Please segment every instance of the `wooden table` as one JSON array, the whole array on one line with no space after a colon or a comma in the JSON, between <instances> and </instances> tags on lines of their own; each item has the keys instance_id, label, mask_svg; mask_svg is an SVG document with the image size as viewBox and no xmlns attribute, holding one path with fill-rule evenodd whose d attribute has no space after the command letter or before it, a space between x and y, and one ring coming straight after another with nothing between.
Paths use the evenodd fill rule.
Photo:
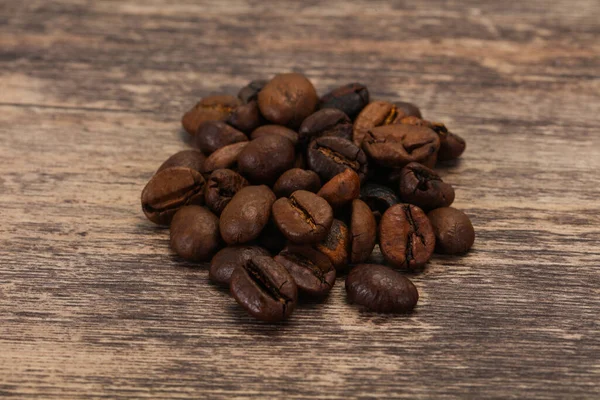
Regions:
<instances>
[{"instance_id":1,"label":"wooden table","mask_svg":"<svg viewBox=\"0 0 600 400\"><path fill-rule=\"evenodd\" d=\"M0 396L53 399L88 398L430 398L600 398L600 3L594 0L442 2L307 1L303 2L223 1L166 1L3 0L0 9ZM440 171L456 189L455 206L470 214L477 231L476 245L465 258L435 257L422 273L411 275L422 296L412 315L392 317L363 312L347 304L341 278L326 303L301 307L286 325L261 324L248 317L227 294L208 283L207 269L179 261L168 249L168 232L149 223L140 211L140 190L162 161L185 146L179 123L180 114L202 96L219 92L234 93L249 80L285 71L303 71L321 92L353 80L367 84L374 98L415 101L429 118L443 121L469 142L461 162Z\"/></svg>"}]
</instances>

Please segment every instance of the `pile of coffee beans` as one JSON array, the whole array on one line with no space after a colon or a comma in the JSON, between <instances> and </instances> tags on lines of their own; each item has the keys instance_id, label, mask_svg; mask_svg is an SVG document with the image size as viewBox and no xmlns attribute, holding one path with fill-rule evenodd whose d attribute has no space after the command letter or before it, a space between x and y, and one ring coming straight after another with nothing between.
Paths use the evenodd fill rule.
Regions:
<instances>
[{"instance_id":1,"label":"pile of coffee beans","mask_svg":"<svg viewBox=\"0 0 600 400\"><path fill-rule=\"evenodd\" d=\"M233 297L247 312L260 320L274 322L286 319L293 313L299 301L325 299L336 281L336 275L346 274L347 301L377 312L407 312L415 308L419 295L415 285L398 271L423 268L435 252L446 254L464 254L474 243L474 231L470 220L463 212L451 207L455 197L454 189L433 170L436 163L455 159L465 151L465 141L448 130L444 124L424 119L418 107L406 102L371 101L368 88L358 82L344 85L319 98L313 84L300 73L283 73L269 80L254 80L239 91L238 96L217 95L204 98L182 116L182 124L196 149L181 151L166 160L144 188L141 197L143 212L151 222L170 227L170 247L183 259L202 263L210 261L209 279L217 285L228 286ZM374 260L384 261L387 266L377 264Z\"/></svg>"}]
</instances>

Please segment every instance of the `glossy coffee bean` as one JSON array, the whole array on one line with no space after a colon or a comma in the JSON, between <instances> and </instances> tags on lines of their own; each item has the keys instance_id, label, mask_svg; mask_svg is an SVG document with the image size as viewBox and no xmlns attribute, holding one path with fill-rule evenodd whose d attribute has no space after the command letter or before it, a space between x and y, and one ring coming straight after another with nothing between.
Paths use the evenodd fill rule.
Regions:
<instances>
[{"instance_id":1,"label":"glossy coffee bean","mask_svg":"<svg viewBox=\"0 0 600 400\"><path fill-rule=\"evenodd\" d=\"M226 95L215 95L204 98L182 116L182 124L185 130L191 135L195 135L198 129L204 122L211 121L225 121L240 103L238 99L232 96Z\"/></svg>"},{"instance_id":2,"label":"glossy coffee bean","mask_svg":"<svg viewBox=\"0 0 600 400\"><path fill-rule=\"evenodd\" d=\"M354 119L369 102L369 93L367 87L359 83L351 83L335 89L323 96L320 100L319 109L325 109L330 108L340 110L345 113L348 117Z\"/></svg>"},{"instance_id":3,"label":"glossy coffee bean","mask_svg":"<svg viewBox=\"0 0 600 400\"><path fill-rule=\"evenodd\" d=\"M232 274L235 268L241 267L253 257L256 256L270 256L269 252L261 247L244 245L226 247L217 252L212 259L210 264L209 277L211 281L215 283L229 286Z\"/></svg>"},{"instance_id":4,"label":"glossy coffee bean","mask_svg":"<svg viewBox=\"0 0 600 400\"><path fill-rule=\"evenodd\" d=\"M299 127L303 120L315 111L318 101L318 97L315 89L311 82L303 75L298 73L287 73L277 75L265 85L258 95L258 102L261 113L268 120L276 124L288 126L295 128Z\"/></svg>"},{"instance_id":5,"label":"glossy coffee bean","mask_svg":"<svg viewBox=\"0 0 600 400\"><path fill-rule=\"evenodd\" d=\"M359 199L355 199L352 203L350 228L351 244L350 263L355 264L364 262L368 259L374 248L377 236L377 226L375 218L370 208L366 203Z\"/></svg>"},{"instance_id":6,"label":"glossy coffee bean","mask_svg":"<svg viewBox=\"0 0 600 400\"><path fill-rule=\"evenodd\" d=\"M403 202L413 204L426 211L441 207L447 207L454 201L455 193L453 187L449 184L444 182L436 172L418 163L409 163L402 169L399 187L399 193Z\"/></svg>"},{"instance_id":7,"label":"glossy coffee bean","mask_svg":"<svg viewBox=\"0 0 600 400\"><path fill-rule=\"evenodd\" d=\"M380 222L379 233L380 247L384 257L388 263L397 268L402 268L415 269L424 265L431 258L435 245L435 238L432 226L424 212L416 206L403 203L400 203L389 208L383 215Z\"/></svg>"},{"instance_id":8,"label":"glossy coffee bean","mask_svg":"<svg viewBox=\"0 0 600 400\"><path fill-rule=\"evenodd\" d=\"M446 161L458 158L464 151L466 147L466 142L459 136L449 131L443 123L429 121L413 116L401 118L400 123L418 126L424 126L433 130L438 136L440 140L440 147L437 159L440 161Z\"/></svg>"},{"instance_id":9,"label":"glossy coffee bean","mask_svg":"<svg viewBox=\"0 0 600 400\"><path fill-rule=\"evenodd\" d=\"M268 82L268 80L253 80L241 89L238 93L238 99L243 103L241 104L246 104L252 101L256 101L258 98L258 94L262 89Z\"/></svg>"},{"instance_id":10,"label":"glossy coffee bean","mask_svg":"<svg viewBox=\"0 0 600 400\"><path fill-rule=\"evenodd\" d=\"M274 260L285 267L293 278L297 286L300 293L310 297L324 297L329 293L335 282L336 276L336 271L328 257L322 253L308 246L289 245L273 258Z\"/></svg>"},{"instance_id":11,"label":"glossy coffee bean","mask_svg":"<svg viewBox=\"0 0 600 400\"><path fill-rule=\"evenodd\" d=\"M324 184L317 194L322 197L335 209L337 209L349 203L360 196L360 180L357 174L351 169L346 169Z\"/></svg>"},{"instance_id":12,"label":"glossy coffee bean","mask_svg":"<svg viewBox=\"0 0 600 400\"><path fill-rule=\"evenodd\" d=\"M232 273L230 287L230 292L237 302L251 315L260 320L268 322L277 322L287 319L296 307L298 294L296 285L293 278L285 268L270 257L262 256L254 256L242 266L236 268Z\"/></svg>"},{"instance_id":13,"label":"glossy coffee bean","mask_svg":"<svg viewBox=\"0 0 600 400\"><path fill-rule=\"evenodd\" d=\"M275 196L271 190L266 186L246 186L237 192L221 213L220 220L220 231L223 239L228 245L246 243L258 237L265 226L268 222L271 214L271 208L275 200Z\"/></svg>"},{"instance_id":14,"label":"glossy coffee bean","mask_svg":"<svg viewBox=\"0 0 600 400\"><path fill-rule=\"evenodd\" d=\"M367 158L364 152L351 141L337 137L322 137L314 140L310 143L307 154L307 160L309 168L317 173L324 182L328 181L338 174L349 168L355 171L359 176L361 182L365 179L368 170L367 163Z\"/></svg>"},{"instance_id":15,"label":"glossy coffee bean","mask_svg":"<svg viewBox=\"0 0 600 400\"><path fill-rule=\"evenodd\" d=\"M198 172L189 168L181 167L171 167L163 170L154 175L142 191L141 200L143 212L150 221L160 225L169 225L175 213L182 207L188 205L202 205L204 201L204 192L205 181L202 175Z\"/></svg>"},{"instance_id":16,"label":"glossy coffee bean","mask_svg":"<svg viewBox=\"0 0 600 400\"><path fill-rule=\"evenodd\" d=\"M185 260L201 262L210 260L212 256L218 249L220 245L219 220L217 216L204 207L192 205L183 207L174 215L170 227L170 246L172 250Z\"/></svg>"},{"instance_id":17,"label":"glossy coffee bean","mask_svg":"<svg viewBox=\"0 0 600 400\"><path fill-rule=\"evenodd\" d=\"M281 136L275 135L267 135L253 140L241 151L237 159L239 172L250 181L257 184L267 184L272 185L279 177L284 172L292 168L295 161L295 152L293 144L287 139Z\"/></svg>"},{"instance_id":18,"label":"glossy coffee bean","mask_svg":"<svg viewBox=\"0 0 600 400\"><path fill-rule=\"evenodd\" d=\"M227 123L245 133L250 133L259 126L264 121L259 111L258 102L255 100L246 104L242 104L234 109L227 119Z\"/></svg>"},{"instance_id":19,"label":"glossy coffee bean","mask_svg":"<svg viewBox=\"0 0 600 400\"><path fill-rule=\"evenodd\" d=\"M404 313L413 310L418 301L419 295L417 290L413 283L397 271L385 266L373 264L361 264L352 269L346 280L346 290L349 302L363 306L369 310L384 313Z\"/></svg>"},{"instance_id":20,"label":"glossy coffee bean","mask_svg":"<svg viewBox=\"0 0 600 400\"><path fill-rule=\"evenodd\" d=\"M212 153L206 160L204 166L204 173L211 173L215 170L220 169L237 169L237 160L239 155L242 151L250 142L244 141L225 146Z\"/></svg>"},{"instance_id":21,"label":"glossy coffee bean","mask_svg":"<svg viewBox=\"0 0 600 400\"><path fill-rule=\"evenodd\" d=\"M298 132L299 139L301 143L307 143L311 140L318 137L328 136L341 137L348 140L352 140L352 123L349 117L343 112L339 110L331 108L327 108L316 112L311 115L304 120L301 125Z\"/></svg>"},{"instance_id":22,"label":"glossy coffee bean","mask_svg":"<svg viewBox=\"0 0 600 400\"><path fill-rule=\"evenodd\" d=\"M436 240L435 252L445 254L459 254L466 253L473 245L475 238L475 233L471 222L468 216L460 210L450 207L446 207L436 209L428 213L428 218L432 225Z\"/></svg>"},{"instance_id":23,"label":"glossy coffee bean","mask_svg":"<svg viewBox=\"0 0 600 400\"><path fill-rule=\"evenodd\" d=\"M302 244L306 244L319 242L325 238L330 228L333 221L333 210L326 200L315 194L304 190L299 190L291 194L290 198L279 198L273 205L273 218L278 228L285 236L289 240L293 243Z\"/></svg>"},{"instance_id":24,"label":"glossy coffee bean","mask_svg":"<svg viewBox=\"0 0 600 400\"><path fill-rule=\"evenodd\" d=\"M384 101L374 101L366 106L357 117L353 126L353 141L357 146L361 146L364 138L368 131L379 126L384 126L397 123L405 115L397 106L392 103Z\"/></svg>"},{"instance_id":25,"label":"glossy coffee bean","mask_svg":"<svg viewBox=\"0 0 600 400\"><path fill-rule=\"evenodd\" d=\"M218 169L213 171L207 181L205 189L205 203L207 207L217 215L220 215L225 207L237 192L248 185L248 181L236 172L228 169Z\"/></svg>"},{"instance_id":26,"label":"glossy coffee bean","mask_svg":"<svg viewBox=\"0 0 600 400\"><path fill-rule=\"evenodd\" d=\"M387 186L373 183L369 183L364 186L361 189L360 199L364 201L374 213L376 219L380 218L383 213L390 207L398 203L400 201L394 191Z\"/></svg>"},{"instance_id":27,"label":"glossy coffee bean","mask_svg":"<svg viewBox=\"0 0 600 400\"><path fill-rule=\"evenodd\" d=\"M395 104L400 111L406 116L412 116L420 118L422 118L422 115L420 110L415 104L408 102L395 102Z\"/></svg>"},{"instance_id":28,"label":"glossy coffee bean","mask_svg":"<svg viewBox=\"0 0 600 400\"><path fill-rule=\"evenodd\" d=\"M294 131L284 126L278 125L264 125L259 127L253 131L250 137L253 140L258 138L262 136L271 135L278 135L286 138L291 141L294 146L298 143L298 134Z\"/></svg>"},{"instance_id":29,"label":"glossy coffee bean","mask_svg":"<svg viewBox=\"0 0 600 400\"><path fill-rule=\"evenodd\" d=\"M345 223L338 219L334 219L331 227L325 239L315 245L315 248L328 257L337 271L343 270L347 267L349 259L350 239L350 235L349 230Z\"/></svg>"},{"instance_id":30,"label":"glossy coffee bean","mask_svg":"<svg viewBox=\"0 0 600 400\"><path fill-rule=\"evenodd\" d=\"M274 185L273 190L277 197L289 197L294 192L298 190L304 190L315 193L318 192L321 187L321 182L319 176L314 171L299 169L301 168L292 168L281 175Z\"/></svg>"},{"instance_id":31,"label":"glossy coffee bean","mask_svg":"<svg viewBox=\"0 0 600 400\"><path fill-rule=\"evenodd\" d=\"M165 169L173 167L184 167L192 169L203 174L204 170L204 165L206 158L204 154L200 151L194 149L192 150L184 150L174 154L170 157L161 165L157 171L157 173Z\"/></svg>"},{"instance_id":32,"label":"glossy coffee bean","mask_svg":"<svg viewBox=\"0 0 600 400\"><path fill-rule=\"evenodd\" d=\"M192 140L192 145L206 154L210 154L223 147L235 143L249 141L245 134L222 121L208 121L201 125Z\"/></svg>"}]
</instances>

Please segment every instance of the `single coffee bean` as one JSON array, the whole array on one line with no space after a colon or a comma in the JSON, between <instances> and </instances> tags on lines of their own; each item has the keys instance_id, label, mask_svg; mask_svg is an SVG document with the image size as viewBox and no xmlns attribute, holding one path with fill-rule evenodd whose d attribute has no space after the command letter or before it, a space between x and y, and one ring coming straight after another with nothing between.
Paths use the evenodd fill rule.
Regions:
<instances>
[{"instance_id":1,"label":"single coffee bean","mask_svg":"<svg viewBox=\"0 0 600 400\"><path fill-rule=\"evenodd\" d=\"M359 83L351 83L335 89L323 96L320 100L320 109L325 109L329 108L338 109L344 112L350 118L354 119L369 102L369 93L367 87Z\"/></svg>"},{"instance_id":2,"label":"single coffee bean","mask_svg":"<svg viewBox=\"0 0 600 400\"><path fill-rule=\"evenodd\" d=\"M399 200L394 191L387 186L373 183L369 183L364 186L361 189L360 199L364 201L367 204L374 214L377 221L385 211L390 207L398 203Z\"/></svg>"},{"instance_id":3,"label":"single coffee bean","mask_svg":"<svg viewBox=\"0 0 600 400\"><path fill-rule=\"evenodd\" d=\"M205 190L205 203L216 215L220 215L226 206L237 192L248 185L248 181L236 172L228 169L217 169L211 173L210 177L208 178Z\"/></svg>"},{"instance_id":4,"label":"single coffee bean","mask_svg":"<svg viewBox=\"0 0 600 400\"><path fill-rule=\"evenodd\" d=\"M292 168L295 160L295 153L293 144L287 139L281 136L275 135L267 135L251 141L240 153L237 160L239 172L253 183L272 185L282 173Z\"/></svg>"},{"instance_id":5,"label":"single coffee bean","mask_svg":"<svg viewBox=\"0 0 600 400\"><path fill-rule=\"evenodd\" d=\"M315 193L321 188L321 182L319 176L314 171L299 169L301 168L292 168L282 174L273 186L273 190L277 197L288 197L297 190L304 190Z\"/></svg>"},{"instance_id":6,"label":"single coffee bean","mask_svg":"<svg viewBox=\"0 0 600 400\"><path fill-rule=\"evenodd\" d=\"M293 128L297 128L305 118L314 112L318 102L318 97L315 89L311 82L303 75L298 73L288 73L277 75L265 85L258 95L258 102L261 113L268 120L276 124L289 126Z\"/></svg>"},{"instance_id":7,"label":"single coffee bean","mask_svg":"<svg viewBox=\"0 0 600 400\"><path fill-rule=\"evenodd\" d=\"M345 223L338 219L334 219L331 227L325 239L315 245L315 248L327 256L338 271L344 270L348 266L350 243L350 234L348 228Z\"/></svg>"},{"instance_id":8,"label":"single coffee bean","mask_svg":"<svg viewBox=\"0 0 600 400\"><path fill-rule=\"evenodd\" d=\"M323 181L328 181L346 169L353 169L359 176L361 183L366 178L367 170L367 158L364 152L351 141L337 137L322 137L314 140L310 143L307 154L307 159L309 168L317 173Z\"/></svg>"},{"instance_id":9,"label":"single coffee bean","mask_svg":"<svg viewBox=\"0 0 600 400\"><path fill-rule=\"evenodd\" d=\"M445 161L452 160L459 157L464 151L466 147L466 142L459 136L449 131L443 123L427 121L415 116L410 116L401 119L400 123L404 124L427 127L433 130L438 136L440 140L440 147L437 159L440 161Z\"/></svg>"},{"instance_id":10,"label":"single coffee bean","mask_svg":"<svg viewBox=\"0 0 600 400\"><path fill-rule=\"evenodd\" d=\"M324 239L327 235L333 221L333 210L326 200L315 194L304 190L299 190L291 194L289 198L279 198L273 205L273 217L276 224L279 229L285 236L289 240L293 243L302 244L316 243Z\"/></svg>"},{"instance_id":11,"label":"single coffee bean","mask_svg":"<svg viewBox=\"0 0 600 400\"><path fill-rule=\"evenodd\" d=\"M206 154L209 154L225 146L235 143L249 141L245 134L222 121L207 121L201 125L192 140L192 145L196 147Z\"/></svg>"},{"instance_id":12,"label":"single coffee bean","mask_svg":"<svg viewBox=\"0 0 600 400\"><path fill-rule=\"evenodd\" d=\"M380 248L386 261L395 267L402 268L415 269L424 265L430 259L434 249L435 243L435 238L432 226L424 212L419 208L413 205L401 203L389 208L382 216L379 229Z\"/></svg>"},{"instance_id":13,"label":"single coffee bean","mask_svg":"<svg viewBox=\"0 0 600 400\"><path fill-rule=\"evenodd\" d=\"M406 116L414 116L422 119L422 115L420 110L415 104L408 102L396 102L395 104L400 111Z\"/></svg>"},{"instance_id":14,"label":"single coffee bean","mask_svg":"<svg viewBox=\"0 0 600 400\"><path fill-rule=\"evenodd\" d=\"M210 264L209 277L211 281L215 283L229 286L232 274L235 268L241 267L253 257L256 256L270 256L269 252L261 247L255 246L240 245L226 247L217 252L212 259Z\"/></svg>"},{"instance_id":15,"label":"single coffee bean","mask_svg":"<svg viewBox=\"0 0 600 400\"><path fill-rule=\"evenodd\" d=\"M206 158L202 152L194 149L192 150L184 150L174 154L165 161L159 168L156 173L168 168L175 167L184 167L192 169L203 174L204 170L204 165Z\"/></svg>"},{"instance_id":16,"label":"single coffee bean","mask_svg":"<svg viewBox=\"0 0 600 400\"><path fill-rule=\"evenodd\" d=\"M298 288L299 292L311 297L324 297L329 293L335 282L336 276L336 271L328 257L322 253L308 246L289 245L274 258L274 260L285 267L293 278Z\"/></svg>"},{"instance_id":17,"label":"single coffee bean","mask_svg":"<svg viewBox=\"0 0 600 400\"><path fill-rule=\"evenodd\" d=\"M220 231L223 239L228 245L245 243L257 238L269 220L271 213L271 208L275 200L275 196L271 190L266 186L247 186L238 191L224 209L221 214L220 219Z\"/></svg>"},{"instance_id":18,"label":"single coffee bean","mask_svg":"<svg viewBox=\"0 0 600 400\"><path fill-rule=\"evenodd\" d=\"M202 262L210 260L212 256L218 249L220 244L219 223L218 217L204 207L192 205L180 208L174 216L170 226L170 246L172 250L185 260Z\"/></svg>"},{"instance_id":19,"label":"single coffee bean","mask_svg":"<svg viewBox=\"0 0 600 400\"><path fill-rule=\"evenodd\" d=\"M211 173L215 170L220 169L237 169L237 160L239 155L242 151L250 142L246 141L244 142L240 142L225 146L212 153L206 160L204 166L204 173Z\"/></svg>"},{"instance_id":20,"label":"single coffee bean","mask_svg":"<svg viewBox=\"0 0 600 400\"><path fill-rule=\"evenodd\" d=\"M372 311L384 313L401 313L408 312L414 309L418 301L419 295L417 290L413 283L397 271L385 266L373 264L363 264L353 268L346 278L346 290L349 302L363 306Z\"/></svg>"},{"instance_id":21,"label":"single coffee bean","mask_svg":"<svg viewBox=\"0 0 600 400\"><path fill-rule=\"evenodd\" d=\"M255 100L246 104L242 104L234 109L227 119L227 123L245 133L250 133L260 125L263 120L259 110L258 102Z\"/></svg>"},{"instance_id":22,"label":"single coffee bean","mask_svg":"<svg viewBox=\"0 0 600 400\"><path fill-rule=\"evenodd\" d=\"M368 131L379 126L384 126L397 123L405 114L397 106L392 103L384 101L376 101L366 105L355 120L353 128L353 141L357 146L361 146L364 138Z\"/></svg>"},{"instance_id":23,"label":"single coffee bean","mask_svg":"<svg viewBox=\"0 0 600 400\"><path fill-rule=\"evenodd\" d=\"M250 137L253 140L258 138L262 136L271 135L278 135L286 138L291 141L294 146L298 143L298 134L294 131L284 126L278 125L264 125L259 127L253 131Z\"/></svg>"},{"instance_id":24,"label":"single coffee bean","mask_svg":"<svg viewBox=\"0 0 600 400\"><path fill-rule=\"evenodd\" d=\"M454 201L455 193L453 188L450 184L443 182L440 176L434 171L421 164L412 162L408 164L402 169L399 189L399 193L403 201L417 206L426 211L441 207L447 207Z\"/></svg>"},{"instance_id":25,"label":"single coffee bean","mask_svg":"<svg viewBox=\"0 0 600 400\"><path fill-rule=\"evenodd\" d=\"M352 123L349 117L342 111L332 108L326 108L312 114L303 121L299 129L298 135L301 143L307 143L311 140L318 137L328 136L341 137L348 140L352 140Z\"/></svg>"},{"instance_id":26,"label":"single coffee bean","mask_svg":"<svg viewBox=\"0 0 600 400\"><path fill-rule=\"evenodd\" d=\"M351 247L350 262L353 264L362 263L368 259L374 248L377 236L377 226L375 218L370 208L366 203L359 199L355 199L352 203L350 228L351 240Z\"/></svg>"},{"instance_id":27,"label":"single coffee bean","mask_svg":"<svg viewBox=\"0 0 600 400\"><path fill-rule=\"evenodd\" d=\"M351 169L346 169L327 182L322 187L317 194L325 199L335 209L339 208L349 203L360 196L360 180L358 175Z\"/></svg>"},{"instance_id":28,"label":"single coffee bean","mask_svg":"<svg viewBox=\"0 0 600 400\"><path fill-rule=\"evenodd\" d=\"M435 252L446 254L459 254L466 253L473 245L475 238L475 232L469 217L461 211L452 207L444 207L433 210L427 215L432 225L436 240Z\"/></svg>"},{"instance_id":29,"label":"single coffee bean","mask_svg":"<svg viewBox=\"0 0 600 400\"><path fill-rule=\"evenodd\" d=\"M235 97L227 95L215 95L204 98L188 111L184 115L182 118L182 124L185 130L191 135L195 135L198 129L204 122L211 121L225 121L238 105L240 105L240 101Z\"/></svg>"},{"instance_id":30,"label":"single coffee bean","mask_svg":"<svg viewBox=\"0 0 600 400\"><path fill-rule=\"evenodd\" d=\"M262 256L254 256L242 266L236 268L232 273L230 287L230 292L237 302L251 315L260 320L268 322L278 322L286 319L291 315L297 304L297 286L289 272L281 265L270 257Z\"/></svg>"},{"instance_id":31,"label":"single coffee bean","mask_svg":"<svg viewBox=\"0 0 600 400\"><path fill-rule=\"evenodd\" d=\"M186 205L202 205L204 201L204 192L205 181L202 175L198 172L192 169L183 167L172 167L163 170L154 175L142 191L141 200L143 212L150 221L160 225L169 225L175 213L182 207Z\"/></svg>"},{"instance_id":32,"label":"single coffee bean","mask_svg":"<svg viewBox=\"0 0 600 400\"><path fill-rule=\"evenodd\" d=\"M262 89L268 82L268 80L253 80L241 89L238 94L238 99L243 103L241 104L246 104L258 99L258 94Z\"/></svg>"}]
</instances>

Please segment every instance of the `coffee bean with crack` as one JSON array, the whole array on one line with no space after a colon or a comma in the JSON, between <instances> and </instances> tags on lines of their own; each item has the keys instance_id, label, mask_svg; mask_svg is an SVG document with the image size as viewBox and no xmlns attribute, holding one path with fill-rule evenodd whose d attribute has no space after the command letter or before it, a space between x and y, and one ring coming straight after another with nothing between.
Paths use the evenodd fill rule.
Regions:
<instances>
[{"instance_id":1,"label":"coffee bean with crack","mask_svg":"<svg viewBox=\"0 0 600 400\"><path fill-rule=\"evenodd\" d=\"M366 203L375 215L376 220L379 220L382 214L390 207L398 203L399 201L398 197L392 189L384 185L373 183L369 183L362 187L361 188L360 199Z\"/></svg>"},{"instance_id":2,"label":"coffee bean with crack","mask_svg":"<svg viewBox=\"0 0 600 400\"><path fill-rule=\"evenodd\" d=\"M351 242L350 263L355 264L365 262L371 254L375 246L377 235L377 226L375 218L370 208L366 203L359 199L355 199L352 203L350 229Z\"/></svg>"},{"instance_id":3,"label":"coffee bean with crack","mask_svg":"<svg viewBox=\"0 0 600 400\"><path fill-rule=\"evenodd\" d=\"M419 207L425 211L427 211L441 207L447 207L454 201L455 193L453 187L449 184L444 182L436 172L418 163L409 163L402 169L399 187L399 193L403 202L413 204Z\"/></svg>"},{"instance_id":4,"label":"coffee bean with crack","mask_svg":"<svg viewBox=\"0 0 600 400\"><path fill-rule=\"evenodd\" d=\"M213 171L207 181L205 192L205 203L216 215L220 215L226 206L237 192L248 185L248 181L236 172L228 169L218 169Z\"/></svg>"},{"instance_id":5,"label":"coffee bean with crack","mask_svg":"<svg viewBox=\"0 0 600 400\"><path fill-rule=\"evenodd\" d=\"M291 194L290 198L280 198L273 205L273 218L278 228L285 236L289 240L293 243L302 244L306 244L319 242L325 238L331 226L333 219L333 210L326 200L316 194L303 190L299 190Z\"/></svg>"},{"instance_id":6,"label":"coffee bean with crack","mask_svg":"<svg viewBox=\"0 0 600 400\"><path fill-rule=\"evenodd\" d=\"M322 253L307 245L296 245L290 244L274 257L274 260L285 267L292 276L298 287L299 292L309 297L321 298L325 296L329 293L335 282L336 276L336 271L328 257Z\"/></svg>"},{"instance_id":7,"label":"coffee bean with crack","mask_svg":"<svg viewBox=\"0 0 600 400\"><path fill-rule=\"evenodd\" d=\"M322 137L314 140L310 143L307 153L307 159L309 168L317 173L324 182L328 181L346 169L352 169L357 173L362 183L365 180L368 169L367 157L363 151L351 141L337 137Z\"/></svg>"},{"instance_id":8,"label":"coffee bean with crack","mask_svg":"<svg viewBox=\"0 0 600 400\"><path fill-rule=\"evenodd\" d=\"M405 116L404 112L394 104L386 101L374 101L365 106L354 122L353 127L353 142L360 147L365 136L370 129L380 126L384 126L398 123L399 120Z\"/></svg>"},{"instance_id":9,"label":"coffee bean with crack","mask_svg":"<svg viewBox=\"0 0 600 400\"><path fill-rule=\"evenodd\" d=\"M342 220L334 219L331 227L325 239L315 245L316 249L328 257L338 272L347 268L349 258L350 241L351 239L348 227Z\"/></svg>"},{"instance_id":10,"label":"coffee bean with crack","mask_svg":"<svg viewBox=\"0 0 600 400\"><path fill-rule=\"evenodd\" d=\"M241 102L235 97L227 95L213 95L202 99L193 107L184 114L182 118L182 125L187 132L192 136L196 134L199 127L204 123L208 121L225 121Z\"/></svg>"},{"instance_id":11,"label":"coffee bean with crack","mask_svg":"<svg viewBox=\"0 0 600 400\"><path fill-rule=\"evenodd\" d=\"M213 283L230 286L231 276L233 272L238 266L242 267L247 262L254 256L270 256L269 252L265 249L258 246L238 245L223 248L215 254L210 263L209 278Z\"/></svg>"}]
</instances>

